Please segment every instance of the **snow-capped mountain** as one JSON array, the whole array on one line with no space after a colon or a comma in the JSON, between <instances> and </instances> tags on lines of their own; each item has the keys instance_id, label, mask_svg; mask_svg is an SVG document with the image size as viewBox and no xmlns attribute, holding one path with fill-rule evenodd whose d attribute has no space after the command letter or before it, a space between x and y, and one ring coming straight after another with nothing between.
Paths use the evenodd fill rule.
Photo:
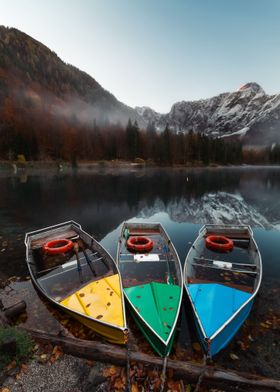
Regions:
<instances>
[{"instance_id":1,"label":"snow-capped mountain","mask_svg":"<svg viewBox=\"0 0 280 392\"><path fill-rule=\"evenodd\" d=\"M280 142L280 94L272 95L267 95L263 89L256 83L247 83L234 92L221 94L212 98L195 101L183 101L175 103L168 114L160 114L147 107L135 107L137 113L142 117L146 124L153 122L158 130L162 130L168 125L172 129L176 131L188 132L192 130L195 132L202 132L207 135L215 137L242 137L245 144L258 145L270 144Z\"/></svg>"},{"instance_id":2,"label":"snow-capped mountain","mask_svg":"<svg viewBox=\"0 0 280 392\"><path fill-rule=\"evenodd\" d=\"M218 192L214 193L206 193L200 198L194 198L190 200L183 199L171 202L166 208L163 202L158 199L154 206L143 209L139 215L139 217L146 218L164 210L173 221L181 223L185 222L197 224L213 223L218 224L247 224L253 227L260 227L270 229L273 227L277 227L277 225L267 219L257 207L250 204L244 199L242 195L238 193Z\"/></svg>"}]
</instances>

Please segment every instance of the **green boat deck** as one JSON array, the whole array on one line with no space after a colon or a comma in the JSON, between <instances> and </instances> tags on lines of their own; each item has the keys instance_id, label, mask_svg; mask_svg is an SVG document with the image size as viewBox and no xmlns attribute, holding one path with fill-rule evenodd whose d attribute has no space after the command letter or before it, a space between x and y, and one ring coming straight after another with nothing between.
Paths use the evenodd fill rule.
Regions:
<instances>
[{"instance_id":1,"label":"green boat deck","mask_svg":"<svg viewBox=\"0 0 280 392\"><path fill-rule=\"evenodd\" d=\"M147 284L139 285L124 289L125 292L131 303L147 325L163 340L167 341L172 330L175 320L178 308L180 304L180 297L181 289L179 286L156 282L152 282Z\"/></svg>"}]
</instances>

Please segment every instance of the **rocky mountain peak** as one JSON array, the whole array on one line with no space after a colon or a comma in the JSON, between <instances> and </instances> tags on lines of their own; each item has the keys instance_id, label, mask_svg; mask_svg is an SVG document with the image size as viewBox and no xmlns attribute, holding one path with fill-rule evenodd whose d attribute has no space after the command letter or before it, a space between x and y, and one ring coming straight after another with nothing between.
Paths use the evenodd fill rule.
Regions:
<instances>
[{"instance_id":1,"label":"rocky mountain peak","mask_svg":"<svg viewBox=\"0 0 280 392\"><path fill-rule=\"evenodd\" d=\"M243 85L236 91L221 94L208 99L193 101L183 101L175 103L172 107L169 113L163 114L156 113L151 109L145 108L143 113L138 112L147 123L147 120L154 122L157 130L163 130L167 124L176 132L192 132L202 133L214 138L241 138L245 144L252 146L262 146L280 142L280 95L267 95L261 86L258 83L250 82Z\"/></svg>"},{"instance_id":2,"label":"rocky mountain peak","mask_svg":"<svg viewBox=\"0 0 280 392\"><path fill-rule=\"evenodd\" d=\"M257 83L253 82L250 82L243 85L239 88L239 91L250 91L257 94L258 93L266 94L265 93L265 92L261 86Z\"/></svg>"}]
</instances>

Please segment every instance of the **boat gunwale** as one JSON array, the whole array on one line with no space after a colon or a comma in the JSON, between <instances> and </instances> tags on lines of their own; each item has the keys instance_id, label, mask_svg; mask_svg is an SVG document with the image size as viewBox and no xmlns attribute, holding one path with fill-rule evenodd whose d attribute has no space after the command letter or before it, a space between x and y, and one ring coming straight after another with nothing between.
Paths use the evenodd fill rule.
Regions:
<instances>
[{"instance_id":1,"label":"boat gunwale","mask_svg":"<svg viewBox=\"0 0 280 392\"><path fill-rule=\"evenodd\" d=\"M127 221L123 223L120 237L119 238L117 250L117 261L118 266L120 263L120 246L124 232L128 225L150 225L154 228L156 227L160 229L166 237L169 244L171 244L173 250L176 257L177 264L179 265L179 271L181 279L179 303L174 321L167 340L165 342L158 334L146 321L142 316L136 309L136 308L130 300L126 293L124 293L126 298L133 309L134 312L155 336L167 347L172 337L177 324L178 319L181 307L183 292L183 287L184 283L183 278L181 262L175 247L174 247L173 243L162 225L158 222L127 222Z\"/></svg>"},{"instance_id":2,"label":"boat gunwale","mask_svg":"<svg viewBox=\"0 0 280 392\"><path fill-rule=\"evenodd\" d=\"M112 257L108 251L96 240L86 232L82 229L81 225L77 224L76 222L71 220L63 223L51 226L41 229L30 232L25 234L26 256L26 261L32 281L36 286L39 291L49 300L54 304L59 307L73 313L86 319L93 322L118 330L125 332L128 330L125 311L123 291L122 282L120 272L117 265ZM92 244L95 243L108 255L116 269L119 276L122 304L124 322L124 326L122 327L112 323L108 323L104 321L94 318L85 314L69 308L65 306L48 295L44 288L40 285L38 281L35 277L31 268L29 258L29 251L31 251L31 256L33 259L31 247L29 247L29 241L30 237L34 234L38 234L43 233L52 229L52 228L56 228L70 225L74 224L80 233L81 231L85 236L90 238Z\"/></svg>"},{"instance_id":3,"label":"boat gunwale","mask_svg":"<svg viewBox=\"0 0 280 392\"><path fill-rule=\"evenodd\" d=\"M189 250L185 260L184 271L184 284L188 297L189 298L195 315L198 323L200 327L205 341L211 341L226 328L237 315L254 299L258 292L261 284L262 278L262 260L260 252L256 242L254 238L253 231L249 225L233 225L235 226L228 225L206 224L199 230L199 234ZM208 227L212 228L231 229L244 229L248 230L250 240L252 240L254 244L258 256L259 264L255 263L256 267L259 267L259 275L255 278L259 280L251 295L237 310L237 311L233 313L221 327L219 327L209 338L206 334L196 310L188 289L186 282L186 276L188 264L189 264L188 259L193 246L200 241L205 234Z\"/></svg>"}]
</instances>

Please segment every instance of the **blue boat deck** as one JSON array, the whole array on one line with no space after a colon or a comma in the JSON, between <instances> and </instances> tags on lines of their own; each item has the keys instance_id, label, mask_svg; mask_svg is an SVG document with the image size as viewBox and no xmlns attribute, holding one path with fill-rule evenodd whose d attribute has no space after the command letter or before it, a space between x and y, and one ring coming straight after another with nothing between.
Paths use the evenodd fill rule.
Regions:
<instances>
[{"instance_id":1,"label":"blue boat deck","mask_svg":"<svg viewBox=\"0 0 280 392\"><path fill-rule=\"evenodd\" d=\"M237 289L225 286L221 284L209 283L204 284L188 284L189 293L199 317L204 330L207 337L211 337L246 301L250 298L251 294Z\"/></svg>"}]
</instances>

